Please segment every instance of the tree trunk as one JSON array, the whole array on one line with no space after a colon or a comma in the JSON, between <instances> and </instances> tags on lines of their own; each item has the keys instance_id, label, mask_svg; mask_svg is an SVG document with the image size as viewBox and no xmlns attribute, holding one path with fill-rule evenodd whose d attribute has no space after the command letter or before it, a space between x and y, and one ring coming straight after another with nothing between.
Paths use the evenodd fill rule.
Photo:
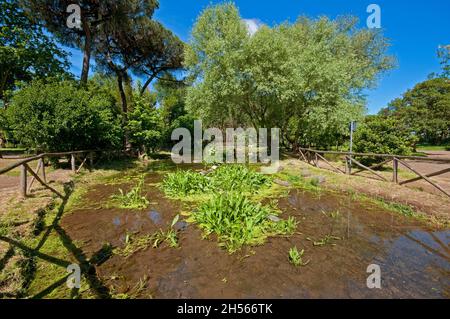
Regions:
<instances>
[{"instance_id":1,"label":"tree trunk","mask_svg":"<svg viewBox=\"0 0 450 319\"><path fill-rule=\"evenodd\" d=\"M85 40L83 56L83 61L81 77L81 83L85 85L86 84L87 84L89 73L90 63L91 51L92 37L90 28L88 24L84 22Z\"/></svg>"},{"instance_id":2,"label":"tree trunk","mask_svg":"<svg viewBox=\"0 0 450 319\"><path fill-rule=\"evenodd\" d=\"M122 124L124 131L124 148L127 152L131 150L131 143L129 139L129 133L126 127L128 123L128 108L127 97L124 88L123 84L124 80L124 77L127 77L127 75L124 76L123 71L118 71L117 74L118 86L120 94L122 105Z\"/></svg>"},{"instance_id":3,"label":"tree trunk","mask_svg":"<svg viewBox=\"0 0 450 319\"><path fill-rule=\"evenodd\" d=\"M140 93L141 97L145 93L147 88L153 80L156 77L153 75L151 76L150 76L144 84L142 88L141 89Z\"/></svg>"}]
</instances>

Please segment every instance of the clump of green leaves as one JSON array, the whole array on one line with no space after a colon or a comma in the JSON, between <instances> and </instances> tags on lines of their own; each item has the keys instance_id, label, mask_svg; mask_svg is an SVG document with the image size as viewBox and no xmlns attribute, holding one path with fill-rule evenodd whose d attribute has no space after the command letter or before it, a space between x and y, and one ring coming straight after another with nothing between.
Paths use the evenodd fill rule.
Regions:
<instances>
[{"instance_id":1,"label":"clump of green leaves","mask_svg":"<svg viewBox=\"0 0 450 319\"><path fill-rule=\"evenodd\" d=\"M198 211L193 214L193 218L204 231L205 237L214 234L218 237L219 246L224 247L231 253L235 252L245 245L259 245L264 243L267 237L271 236L292 234L295 230L297 223L293 218L286 221L274 222L268 219L268 216L275 213L268 207L253 203L241 194L232 193L227 196L216 196L199 207Z\"/></svg>"},{"instance_id":2,"label":"clump of green leaves","mask_svg":"<svg viewBox=\"0 0 450 319\"><path fill-rule=\"evenodd\" d=\"M173 248L177 248L179 246L177 232L174 228L175 224L177 223L179 219L179 215L176 215L171 224L171 226L168 230L164 232L161 228L158 232L153 235L153 248L155 248L159 247L161 243L166 242L168 243L169 247Z\"/></svg>"},{"instance_id":3,"label":"clump of green leaves","mask_svg":"<svg viewBox=\"0 0 450 319\"><path fill-rule=\"evenodd\" d=\"M206 192L210 190L210 183L209 179L205 176L196 172L189 170L185 171L176 171L176 172L167 174L162 184L162 188L167 195L173 197L180 197L184 196L197 194Z\"/></svg>"},{"instance_id":4,"label":"clump of green leaves","mask_svg":"<svg viewBox=\"0 0 450 319\"><path fill-rule=\"evenodd\" d=\"M243 165L223 165L216 170L206 175L201 174L190 170L184 171L178 171L167 175L162 184L162 188L167 195L173 197L181 197L191 195L220 192L227 192L234 191L248 193L254 193L266 186L270 186L271 182L270 177L257 172Z\"/></svg>"},{"instance_id":5,"label":"clump of green leaves","mask_svg":"<svg viewBox=\"0 0 450 319\"><path fill-rule=\"evenodd\" d=\"M144 185L144 179L142 178L136 186L131 189L127 194L121 189L119 189L120 194L111 196L112 199L117 203L119 208L130 209L142 209L146 208L149 204L149 202L143 194L142 190Z\"/></svg>"},{"instance_id":6,"label":"clump of green leaves","mask_svg":"<svg viewBox=\"0 0 450 319\"><path fill-rule=\"evenodd\" d=\"M254 193L264 186L270 186L271 182L271 178L267 176L250 169L243 165L222 165L215 171L211 173L211 182L214 189L219 189L225 191L237 191L249 193Z\"/></svg>"},{"instance_id":7,"label":"clump of green leaves","mask_svg":"<svg viewBox=\"0 0 450 319\"><path fill-rule=\"evenodd\" d=\"M289 258L290 263L297 267L300 266L306 266L310 262L309 260L305 262L302 259L302 258L304 254L304 250L298 251L297 247L294 247L289 250L288 260Z\"/></svg>"}]
</instances>

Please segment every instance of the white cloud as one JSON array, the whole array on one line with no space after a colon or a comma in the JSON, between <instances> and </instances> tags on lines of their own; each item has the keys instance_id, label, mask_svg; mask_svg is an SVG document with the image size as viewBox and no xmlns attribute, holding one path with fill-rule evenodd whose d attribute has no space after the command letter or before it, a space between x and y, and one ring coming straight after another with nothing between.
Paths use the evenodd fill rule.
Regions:
<instances>
[{"instance_id":1,"label":"white cloud","mask_svg":"<svg viewBox=\"0 0 450 319\"><path fill-rule=\"evenodd\" d=\"M243 19L243 21L246 25L249 33L251 35L255 34L262 25L262 23L260 20L256 19Z\"/></svg>"}]
</instances>

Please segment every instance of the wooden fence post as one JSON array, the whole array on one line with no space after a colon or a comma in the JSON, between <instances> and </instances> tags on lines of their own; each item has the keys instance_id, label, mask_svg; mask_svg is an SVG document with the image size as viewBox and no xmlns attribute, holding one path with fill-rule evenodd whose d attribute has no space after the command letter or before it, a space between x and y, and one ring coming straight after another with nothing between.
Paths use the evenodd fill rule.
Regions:
<instances>
[{"instance_id":1,"label":"wooden fence post","mask_svg":"<svg viewBox=\"0 0 450 319\"><path fill-rule=\"evenodd\" d=\"M397 184L398 184L398 159L394 157L393 160L393 182Z\"/></svg>"},{"instance_id":2,"label":"wooden fence post","mask_svg":"<svg viewBox=\"0 0 450 319\"><path fill-rule=\"evenodd\" d=\"M45 165L45 161L43 157L39 160L40 162L40 166L42 170L42 174L43 180L45 183L47 182L46 178Z\"/></svg>"},{"instance_id":3,"label":"wooden fence post","mask_svg":"<svg viewBox=\"0 0 450 319\"><path fill-rule=\"evenodd\" d=\"M24 164L20 166L20 191L22 198L26 198L27 194L27 173L26 164Z\"/></svg>"},{"instance_id":4,"label":"wooden fence post","mask_svg":"<svg viewBox=\"0 0 450 319\"><path fill-rule=\"evenodd\" d=\"M94 165L94 154L95 153L91 152L89 154L89 165L90 169L92 169Z\"/></svg>"},{"instance_id":5,"label":"wooden fence post","mask_svg":"<svg viewBox=\"0 0 450 319\"><path fill-rule=\"evenodd\" d=\"M346 173L349 175L351 175L351 161L349 157L350 156L346 156L345 158L346 164Z\"/></svg>"},{"instance_id":6,"label":"wooden fence post","mask_svg":"<svg viewBox=\"0 0 450 319\"><path fill-rule=\"evenodd\" d=\"M74 173L75 175L76 171L75 156L74 154L71 154L71 167L72 173Z\"/></svg>"}]
</instances>

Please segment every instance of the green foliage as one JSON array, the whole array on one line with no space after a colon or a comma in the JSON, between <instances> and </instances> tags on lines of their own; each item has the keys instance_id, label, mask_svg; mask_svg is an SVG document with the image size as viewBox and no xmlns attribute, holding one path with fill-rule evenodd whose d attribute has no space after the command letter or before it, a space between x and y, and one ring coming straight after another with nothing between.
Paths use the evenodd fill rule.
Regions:
<instances>
[{"instance_id":1,"label":"green foliage","mask_svg":"<svg viewBox=\"0 0 450 319\"><path fill-rule=\"evenodd\" d=\"M175 77L169 74L166 74L155 82L154 89L156 92L156 99L160 107L163 126L161 143L162 147L171 148L175 142L171 140L171 133L177 128L187 128L193 135L194 127L193 129L194 119L192 115L188 114L185 108L185 101L187 85L186 80L182 81L177 80Z\"/></svg>"},{"instance_id":2,"label":"green foliage","mask_svg":"<svg viewBox=\"0 0 450 319\"><path fill-rule=\"evenodd\" d=\"M374 116L368 116L363 124L360 125L357 130L354 137L354 151L364 153L392 154L401 155L410 155L413 151L417 139L402 123L402 122L392 117ZM379 161L381 159L373 159L368 162L367 158L363 159L366 163Z\"/></svg>"},{"instance_id":3,"label":"green foliage","mask_svg":"<svg viewBox=\"0 0 450 319\"><path fill-rule=\"evenodd\" d=\"M172 197L182 197L190 195L223 192L229 192L233 191L245 193L255 193L262 188L267 187L271 185L271 181L270 177L254 171L243 165L222 165L216 170L205 175L195 172L189 170L185 171L178 171L167 175L162 184L162 188L166 194Z\"/></svg>"},{"instance_id":4,"label":"green foliage","mask_svg":"<svg viewBox=\"0 0 450 319\"><path fill-rule=\"evenodd\" d=\"M128 122L126 128L130 135L130 141L132 145L138 148L145 153L147 151L154 151L160 144L162 129L160 113L151 102L148 96L135 96L134 99L133 109L128 115Z\"/></svg>"},{"instance_id":5,"label":"green foliage","mask_svg":"<svg viewBox=\"0 0 450 319\"><path fill-rule=\"evenodd\" d=\"M69 65L66 53L58 47L54 39L44 32L42 26L35 24L19 5L19 1L15 0L2 0L0 3L0 100L4 98L8 90L14 90L22 82L29 82L35 79L43 79L56 76L67 78L68 74L65 70Z\"/></svg>"},{"instance_id":6,"label":"green foliage","mask_svg":"<svg viewBox=\"0 0 450 319\"><path fill-rule=\"evenodd\" d=\"M291 234L295 229L297 223L293 220L289 221L289 225L286 224L281 227L267 218L274 213L270 208L252 202L241 194L230 193L226 196L215 196L209 201L201 205L198 210L193 215L194 220L204 232L206 237L214 233L217 236L220 246L225 248L231 253L235 252L245 245L259 245L263 244L268 236L284 235Z\"/></svg>"},{"instance_id":7,"label":"green foliage","mask_svg":"<svg viewBox=\"0 0 450 319\"><path fill-rule=\"evenodd\" d=\"M114 97L93 84L88 90L79 88L75 82L68 81L45 83L41 81L34 81L33 83L14 94L11 104L5 112L7 122L13 136L21 145L44 151L65 151L99 149L113 149L121 146L122 132L120 118Z\"/></svg>"},{"instance_id":8,"label":"green foliage","mask_svg":"<svg viewBox=\"0 0 450 319\"><path fill-rule=\"evenodd\" d=\"M249 193L254 193L264 187L267 187L271 185L271 178L255 171L243 165L222 165L216 170L209 174L211 179L212 189L226 191L233 191Z\"/></svg>"},{"instance_id":9,"label":"green foliage","mask_svg":"<svg viewBox=\"0 0 450 319\"><path fill-rule=\"evenodd\" d=\"M143 209L147 207L149 203L145 196L142 195L142 191L144 184L144 179L142 178L136 186L131 189L128 193L124 193L122 189L119 189L120 194L111 196L112 199L117 203L120 208L129 209Z\"/></svg>"},{"instance_id":10,"label":"green foliage","mask_svg":"<svg viewBox=\"0 0 450 319\"><path fill-rule=\"evenodd\" d=\"M211 191L211 187L210 180L205 176L193 171L187 170L189 171L176 171L176 172L167 174L162 184L162 188L167 195L171 197L182 197Z\"/></svg>"},{"instance_id":11,"label":"green foliage","mask_svg":"<svg viewBox=\"0 0 450 319\"><path fill-rule=\"evenodd\" d=\"M303 262L302 258L304 254L304 250L298 251L297 247L294 247L289 250L288 258L290 262L291 263L295 266L297 267L300 266L306 266L310 261Z\"/></svg>"},{"instance_id":12,"label":"green foliage","mask_svg":"<svg viewBox=\"0 0 450 319\"><path fill-rule=\"evenodd\" d=\"M349 121L361 119L363 113L364 99L362 92L365 88L372 87L379 73L393 67L392 58L385 55L387 42L378 31L356 28L357 19L347 18L331 21L325 17L315 20L300 18L293 24L286 23L270 28L263 25L253 36L249 33L236 7L231 3L208 7L200 16L193 27L191 40L186 50L186 65L191 75L196 78L192 87L187 89L186 108L208 125L229 126L280 127L286 145L305 144L326 145L347 134Z\"/></svg>"},{"instance_id":13,"label":"green foliage","mask_svg":"<svg viewBox=\"0 0 450 319\"><path fill-rule=\"evenodd\" d=\"M442 77L428 80L417 84L413 89L406 92L402 97L391 102L387 108L380 111L380 114L392 116L398 119L407 128L412 132L415 132L419 139L419 142L434 145L442 145L450 142L450 82L449 78Z\"/></svg>"}]
</instances>

